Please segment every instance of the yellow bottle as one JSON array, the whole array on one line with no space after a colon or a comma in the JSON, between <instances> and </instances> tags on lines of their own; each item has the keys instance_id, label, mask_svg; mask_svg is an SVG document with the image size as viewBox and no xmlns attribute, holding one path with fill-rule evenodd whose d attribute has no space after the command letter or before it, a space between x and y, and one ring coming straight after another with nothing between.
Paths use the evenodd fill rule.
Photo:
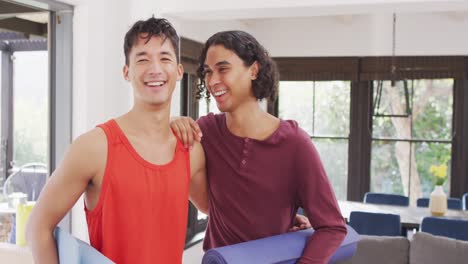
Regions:
<instances>
[{"instance_id":1,"label":"yellow bottle","mask_svg":"<svg viewBox=\"0 0 468 264\"><path fill-rule=\"evenodd\" d=\"M18 206L16 210L16 244L20 246L26 246L26 242L25 235L26 224L30 215L35 202L28 202L25 204L18 204Z\"/></svg>"}]
</instances>

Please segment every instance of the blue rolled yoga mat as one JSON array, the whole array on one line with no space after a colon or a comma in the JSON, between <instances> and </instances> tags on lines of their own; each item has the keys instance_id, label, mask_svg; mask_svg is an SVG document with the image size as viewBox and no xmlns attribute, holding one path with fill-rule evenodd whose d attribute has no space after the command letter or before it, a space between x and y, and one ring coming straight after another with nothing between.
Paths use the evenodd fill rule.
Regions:
<instances>
[{"instance_id":1,"label":"blue rolled yoga mat","mask_svg":"<svg viewBox=\"0 0 468 264\"><path fill-rule=\"evenodd\" d=\"M202 264L273 264L291 264L296 263L301 256L308 239L314 233L313 229L306 229L308 230L297 231L241 243L212 249L208 250L203 257ZM330 259L329 263L334 263L337 261L351 258L355 253L359 236L355 230L351 227L347 226L348 233L341 245Z\"/></svg>"},{"instance_id":2,"label":"blue rolled yoga mat","mask_svg":"<svg viewBox=\"0 0 468 264\"><path fill-rule=\"evenodd\" d=\"M112 264L114 263L94 248L88 244L74 237L70 234L57 227L55 230L54 235L57 243L57 247L59 258L59 263L64 264Z\"/></svg>"}]
</instances>

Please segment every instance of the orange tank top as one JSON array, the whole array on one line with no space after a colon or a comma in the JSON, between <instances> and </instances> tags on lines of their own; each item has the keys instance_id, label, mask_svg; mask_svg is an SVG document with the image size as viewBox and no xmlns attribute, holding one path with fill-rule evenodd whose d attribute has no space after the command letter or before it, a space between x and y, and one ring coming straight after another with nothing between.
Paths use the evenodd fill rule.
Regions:
<instances>
[{"instance_id":1,"label":"orange tank top","mask_svg":"<svg viewBox=\"0 0 468 264\"><path fill-rule=\"evenodd\" d=\"M117 264L176 263L181 263L185 240L187 226L190 173L189 153L178 139L173 160L164 165L155 165L143 159L132 146L114 119L98 126L105 132L108 144L107 162L103 178L100 196L96 208L92 210L85 209L91 245Z\"/></svg>"}]
</instances>

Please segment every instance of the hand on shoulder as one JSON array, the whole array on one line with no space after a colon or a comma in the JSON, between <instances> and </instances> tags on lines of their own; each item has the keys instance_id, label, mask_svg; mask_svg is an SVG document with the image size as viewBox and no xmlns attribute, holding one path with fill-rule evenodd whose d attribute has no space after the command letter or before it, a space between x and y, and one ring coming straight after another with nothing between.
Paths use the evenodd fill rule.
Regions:
<instances>
[{"instance_id":1,"label":"hand on shoulder","mask_svg":"<svg viewBox=\"0 0 468 264\"><path fill-rule=\"evenodd\" d=\"M195 121L190 117L185 117L175 117L171 118L170 126L173 131L182 142L186 148L193 146L195 142L200 142L203 135L199 126L196 121Z\"/></svg>"}]
</instances>

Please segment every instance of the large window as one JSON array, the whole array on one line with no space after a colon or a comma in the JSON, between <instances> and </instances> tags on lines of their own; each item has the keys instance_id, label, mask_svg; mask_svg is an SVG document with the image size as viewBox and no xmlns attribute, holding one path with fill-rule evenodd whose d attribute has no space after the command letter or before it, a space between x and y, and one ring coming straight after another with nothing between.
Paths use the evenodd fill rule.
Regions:
<instances>
[{"instance_id":1,"label":"large window","mask_svg":"<svg viewBox=\"0 0 468 264\"><path fill-rule=\"evenodd\" d=\"M5 177L2 175L5 175L5 167L4 169L5 163L5 153L3 141L4 136L3 133L3 129L1 129L1 119L3 110L2 107L2 102L1 98L0 99L0 190L2 189L3 183ZM2 77L2 58L3 58L2 54L2 50L0 50L0 86L3 86ZM0 193L0 202L4 201L3 200L3 197ZM2 96L1 87L0 89L0 98Z\"/></svg>"},{"instance_id":2,"label":"large window","mask_svg":"<svg viewBox=\"0 0 468 264\"><path fill-rule=\"evenodd\" d=\"M0 1L0 14L8 18L0 21L0 82L1 86L0 107L1 120L0 177L0 242L13 242L14 234L11 227L14 208L11 197L25 194L28 200L36 200L45 183L50 170L54 170L64 153L71 140L71 59L72 7L56 1L30 1L26 4L19 1ZM59 224L65 230L70 231L69 219L67 215ZM2 198L4 189L6 196Z\"/></svg>"},{"instance_id":3,"label":"large window","mask_svg":"<svg viewBox=\"0 0 468 264\"><path fill-rule=\"evenodd\" d=\"M371 159L371 191L378 192L402 194L408 196L413 201L420 197L428 197L434 186L434 179L430 172L430 167L443 165L447 167L448 180L450 181L450 169L452 152L453 122L453 89L454 83L453 79L419 79L395 82L393 86L391 81L374 81L372 142ZM450 193L450 184L444 184L445 190Z\"/></svg>"},{"instance_id":4,"label":"large window","mask_svg":"<svg viewBox=\"0 0 468 264\"><path fill-rule=\"evenodd\" d=\"M37 199L47 176L47 169L49 162L49 129L50 125L49 118L49 61L47 47L47 39L39 38L33 41L25 38L22 34L10 32L4 32L0 38L10 38L3 43L2 61L3 67L2 75L1 112L1 127L2 134L0 191L0 242L14 242L14 234L11 227L14 220L11 215L12 205L11 200L13 196L23 195L33 201Z\"/></svg>"},{"instance_id":5,"label":"large window","mask_svg":"<svg viewBox=\"0 0 468 264\"><path fill-rule=\"evenodd\" d=\"M13 116L13 158L12 162L13 168L20 167L28 163L39 163L48 164L48 129L49 125L48 114L48 106L49 102L48 97L48 51L24 51L13 53L14 63L14 72L13 81L14 85Z\"/></svg>"},{"instance_id":6,"label":"large window","mask_svg":"<svg viewBox=\"0 0 468 264\"><path fill-rule=\"evenodd\" d=\"M280 85L278 102L270 106L270 111L285 119L295 119L310 136L320 155L326 171L339 199L361 201L368 191L408 195L413 205L418 197L427 197L434 188L435 183L434 176L430 171L432 166L437 166L445 171L447 176L444 186L446 192L452 197L461 197L468 189L467 171L468 143L468 106L466 102L468 87L466 57L456 56L404 56L400 57L363 57L275 58L280 70Z\"/></svg>"},{"instance_id":7,"label":"large window","mask_svg":"<svg viewBox=\"0 0 468 264\"><path fill-rule=\"evenodd\" d=\"M297 121L300 127L306 131L311 137L312 141L320 155L321 159L338 199L342 199L346 200L347 194L348 162L348 145L350 122L350 81L281 81L279 89L278 106L278 116L282 119L292 119Z\"/></svg>"}]
</instances>

